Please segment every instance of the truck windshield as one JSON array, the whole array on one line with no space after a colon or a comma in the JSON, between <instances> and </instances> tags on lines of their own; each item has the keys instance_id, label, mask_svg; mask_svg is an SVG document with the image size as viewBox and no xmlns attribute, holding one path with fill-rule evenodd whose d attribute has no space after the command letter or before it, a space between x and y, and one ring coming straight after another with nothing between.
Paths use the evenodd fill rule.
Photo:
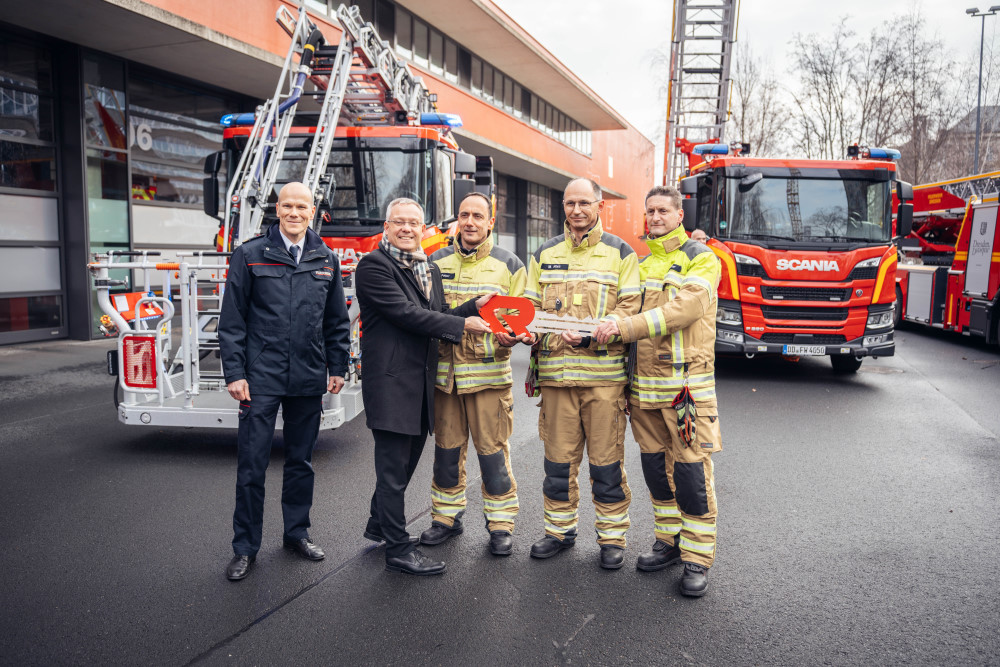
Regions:
<instances>
[{"instance_id":1,"label":"truck windshield","mask_svg":"<svg viewBox=\"0 0 1000 667\"><path fill-rule=\"evenodd\" d=\"M771 241L836 242L888 242L891 237L891 212L890 181L883 180L795 178L793 169L788 177L763 176L755 173L738 177L727 176L724 180L724 211L720 211L719 236L734 239Z\"/></svg>"},{"instance_id":2,"label":"truck windshield","mask_svg":"<svg viewBox=\"0 0 1000 667\"><path fill-rule=\"evenodd\" d=\"M394 199L403 197L415 200L424 207L425 222L431 223L434 208L432 198L433 151L416 139L404 138L379 138L375 140L351 137L334 141L328 165L328 173L333 179L329 211L331 219L322 229L364 226L381 227L385 219L386 206ZM289 140L284 160L279 168L279 181L299 180L304 173L308 142Z\"/></svg>"}]
</instances>

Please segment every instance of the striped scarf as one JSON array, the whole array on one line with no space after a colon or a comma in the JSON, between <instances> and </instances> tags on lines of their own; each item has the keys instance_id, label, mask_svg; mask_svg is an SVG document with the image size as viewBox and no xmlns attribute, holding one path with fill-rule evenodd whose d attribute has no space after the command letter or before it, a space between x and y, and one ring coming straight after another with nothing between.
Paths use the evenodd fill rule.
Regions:
<instances>
[{"instance_id":1,"label":"striped scarf","mask_svg":"<svg viewBox=\"0 0 1000 667\"><path fill-rule=\"evenodd\" d=\"M380 248L404 268L411 270L428 300L430 300L432 283L426 255L421 249L415 252L404 251L391 245L384 235L380 243Z\"/></svg>"}]
</instances>

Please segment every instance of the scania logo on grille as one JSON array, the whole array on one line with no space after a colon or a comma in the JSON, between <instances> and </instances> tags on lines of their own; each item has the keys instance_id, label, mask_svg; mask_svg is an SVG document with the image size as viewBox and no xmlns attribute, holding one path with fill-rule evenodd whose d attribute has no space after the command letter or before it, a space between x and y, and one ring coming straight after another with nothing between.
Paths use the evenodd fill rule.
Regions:
<instances>
[{"instance_id":1,"label":"scania logo on grille","mask_svg":"<svg viewBox=\"0 0 1000 667\"><path fill-rule=\"evenodd\" d=\"M834 260L808 260L786 259L778 259L776 265L778 270L807 271L841 271L838 263Z\"/></svg>"}]
</instances>

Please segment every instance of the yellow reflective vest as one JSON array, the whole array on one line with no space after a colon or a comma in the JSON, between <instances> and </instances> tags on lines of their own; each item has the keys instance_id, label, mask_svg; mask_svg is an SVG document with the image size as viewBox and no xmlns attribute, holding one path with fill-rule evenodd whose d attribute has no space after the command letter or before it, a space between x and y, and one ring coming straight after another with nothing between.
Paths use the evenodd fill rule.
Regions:
<instances>
[{"instance_id":1,"label":"yellow reflective vest","mask_svg":"<svg viewBox=\"0 0 1000 667\"><path fill-rule=\"evenodd\" d=\"M523 297L526 278L525 266L513 253L493 245L493 233L468 256L460 250L460 239L456 236L452 244L432 254L429 259L437 264L441 273L446 302L453 307L471 299L494 292L503 295ZM450 393L455 387L459 394L472 393L488 387L497 388L512 385L512 374L509 360L512 349L499 345L493 333L481 334L464 333L460 344L441 342L435 383L437 388Z\"/></svg>"},{"instance_id":2,"label":"yellow reflective vest","mask_svg":"<svg viewBox=\"0 0 1000 667\"><path fill-rule=\"evenodd\" d=\"M623 340L627 342L637 341L635 370L631 382L632 399L643 409L666 409L686 381L697 404L714 403L716 397L714 377L717 295L721 272L719 262L713 251L702 243L690 240L681 226L663 236L645 241L651 252L639 265L643 291L641 314L626 318L618 318Z\"/></svg>"},{"instance_id":3,"label":"yellow reflective vest","mask_svg":"<svg viewBox=\"0 0 1000 667\"><path fill-rule=\"evenodd\" d=\"M564 222L565 232L542 245L530 258L525 296L532 300L538 310L558 315L601 320L612 315L624 318L639 312L641 298L637 256L632 248L620 238L604 231L600 219L577 245L569 228ZM538 376L540 386L607 386L626 383L624 344L616 338L605 345L599 345L591 339L587 345L575 348L565 343L559 334L547 333L542 335L538 345Z\"/></svg>"}]
</instances>

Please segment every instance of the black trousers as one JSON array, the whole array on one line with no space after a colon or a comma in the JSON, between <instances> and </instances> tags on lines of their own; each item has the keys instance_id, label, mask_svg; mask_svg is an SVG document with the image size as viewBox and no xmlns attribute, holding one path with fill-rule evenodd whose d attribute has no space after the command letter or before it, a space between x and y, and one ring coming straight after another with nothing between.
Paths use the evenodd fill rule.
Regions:
<instances>
[{"instance_id":1,"label":"black trousers","mask_svg":"<svg viewBox=\"0 0 1000 667\"><path fill-rule=\"evenodd\" d=\"M405 491L419 460L427 438L427 429L425 425L421 434L416 436L381 430L372 430L375 443L374 453L376 476L376 489L371 501L371 515L366 529L384 535L386 542L386 558L406 556L415 548L409 541L409 535L407 531L404 504Z\"/></svg>"},{"instance_id":2,"label":"black trousers","mask_svg":"<svg viewBox=\"0 0 1000 667\"><path fill-rule=\"evenodd\" d=\"M295 540L308 537L309 515L313 497L314 475L311 459L317 438L322 406L322 396L284 396L253 394L250 402L240 401L238 437L238 459L235 509L233 519L234 536L232 544L236 555L255 555L261 546L265 475L270 457L277 413L280 405L283 414L284 458L283 482L281 503L284 526L284 539Z\"/></svg>"}]
</instances>

